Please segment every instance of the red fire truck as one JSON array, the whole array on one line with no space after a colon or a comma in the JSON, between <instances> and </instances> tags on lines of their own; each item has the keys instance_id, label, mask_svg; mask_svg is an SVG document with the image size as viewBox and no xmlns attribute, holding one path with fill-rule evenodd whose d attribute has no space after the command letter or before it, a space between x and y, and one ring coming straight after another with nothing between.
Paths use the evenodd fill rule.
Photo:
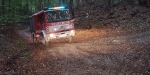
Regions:
<instances>
[{"instance_id":1,"label":"red fire truck","mask_svg":"<svg viewBox=\"0 0 150 75\"><path fill-rule=\"evenodd\" d=\"M54 7L52 8L46 8L41 11L38 12L33 14L30 18L30 30L33 40L33 42L38 41L42 42L45 46L48 46L50 41L54 39L63 38L67 38L70 43L72 41L72 37L75 35L74 24L74 19L73 19L69 10L70 9L68 9L64 7Z\"/></svg>"}]
</instances>

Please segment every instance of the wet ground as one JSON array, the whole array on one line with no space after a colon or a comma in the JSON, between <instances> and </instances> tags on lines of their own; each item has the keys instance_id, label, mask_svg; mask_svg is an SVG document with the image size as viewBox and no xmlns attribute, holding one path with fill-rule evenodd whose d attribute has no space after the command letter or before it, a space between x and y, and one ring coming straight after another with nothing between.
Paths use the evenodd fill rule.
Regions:
<instances>
[{"instance_id":1,"label":"wet ground","mask_svg":"<svg viewBox=\"0 0 150 75\"><path fill-rule=\"evenodd\" d=\"M24 58L20 58L16 61L16 65L14 65L12 70L8 72L13 72L20 75L72 75L149 75L150 65L150 30L143 31L139 32L127 32L115 30L114 29L112 33L111 30L110 30L90 29L92 30L76 30L76 35L72 43L68 43L62 40L50 42L50 46L47 48L43 47L45 46L39 43L32 45L32 49L29 56ZM84 38L83 36L79 36L79 35L83 35L84 33L84 36L88 36L88 38ZM26 31L21 31L21 33L26 33Z\"/></svg>"}]
</instances>

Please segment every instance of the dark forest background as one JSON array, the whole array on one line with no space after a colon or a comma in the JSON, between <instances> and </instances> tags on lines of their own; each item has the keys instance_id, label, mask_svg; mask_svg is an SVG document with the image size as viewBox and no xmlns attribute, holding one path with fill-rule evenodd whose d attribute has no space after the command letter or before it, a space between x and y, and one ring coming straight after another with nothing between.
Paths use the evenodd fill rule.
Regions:
<instances>
[{"instance_id":1,"label":"dark forest background","mask_svg":"<svg viewBox=\"0 0 150 75\"><path fill-rule=\"evenodd\" d=\"M65 6L70 8L73 12L75 9L75 8L79 8L81 6L85 6L86 8L87 11L88 9L92 3L96 1L98 2L97 5L98 6L100 5L104 7L105 10L109 10L112 7L117 4L123 4L127 3L131 5L134 5L134 1L137 1L135 0L0 0L0 25L13 25L18 22L28 22L29 15L30 17L33 13L41 10L45 7L61 6ZM138 0L139 4L143 6L150 6L150 0Z\"/></svg>"}]
</instances>

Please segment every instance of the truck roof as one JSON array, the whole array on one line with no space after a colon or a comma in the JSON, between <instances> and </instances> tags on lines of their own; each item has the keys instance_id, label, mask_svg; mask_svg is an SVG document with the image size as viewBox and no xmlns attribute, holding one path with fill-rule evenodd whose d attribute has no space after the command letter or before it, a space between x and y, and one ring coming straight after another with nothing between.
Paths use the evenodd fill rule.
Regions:
<instances>
[{"instance_id":1,"label":"truck roof","mask_svg":"<svg viewBox=\"0 0 150 75\"><path fill-rule=\"evenodd\" d=\"M53 7L51 8L45 8L42 10L33 14L34 15L30 16L30 18L43 12L53 11L60 10L70 10L64 7Z\"/></svg>"}]
</instances>

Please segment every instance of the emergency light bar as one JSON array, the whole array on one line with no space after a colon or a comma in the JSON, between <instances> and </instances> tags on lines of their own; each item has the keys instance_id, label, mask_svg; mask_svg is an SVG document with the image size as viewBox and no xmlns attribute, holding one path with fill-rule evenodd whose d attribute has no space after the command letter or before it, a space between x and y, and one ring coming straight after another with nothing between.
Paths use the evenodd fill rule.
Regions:
<instances>
[{"instance_id":1,"label":"emergency light bar","mask_svg":"<svg viewBox=\"0 0 150 75\"><path fill-rule=\"evenodd\" d=\"M47 8L50 10L54 10L61 9L65 9L65 7L54 7L52 8Z\"/></svg>"},{"instance_id":2,"label":"emergency light bar","mask_svg":"<svg viewBox=\"0 0 150 75\"><path fill-rule=\"evenodd\" d=\"M65 9L65 7L61 6L62 7L57 7L47 8L47 7L43 9L46 10L54 10Z\"/></svg>"}]
</instances>

